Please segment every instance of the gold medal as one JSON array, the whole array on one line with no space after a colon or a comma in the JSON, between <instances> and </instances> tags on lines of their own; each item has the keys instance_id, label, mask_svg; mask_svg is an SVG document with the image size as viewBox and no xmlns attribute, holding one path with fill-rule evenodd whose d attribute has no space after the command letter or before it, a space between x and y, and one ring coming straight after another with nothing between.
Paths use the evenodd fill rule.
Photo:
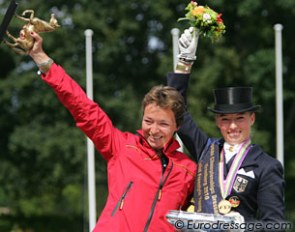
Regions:
<instances>
[{"instance_id":1,"label":"gold medal","mask_svg":"<svg viewBox=\"0 0 295 232\"><path fill-rule=\"evenodd\" d=\"M229 201L224 199L225 200L221 200L218 205L218 207L219 213L224 215L230 213L231 209L231 207L232 207L230 202Z\"/></svg>"},{"instance_id":2,"label":"gold medal","mask_svg":"<svg viewBox=\"0 0 295 232\"><path fill-rule=\"evenodd\" d=\"M229 202L230 202L232 207L235 208L239 206L240 205L240 201L238 197L237 196L233 196L229 198Z\"/></svg>"},{"instance_id":3,"label":"gold medal","mask_svg":"<svg viewBox=\"0 0 295 232\"><path fill-rule=\"evenodd\" d=\"M224 178L225 156L225 152L223 148L220 154L219 171L219 180L220 190L221 196L223 200L220 201L218 205L218 210L220 214L227 214L231 212L231 208L234 207L238 207L240 203L240 202L239 198L235 199L235 198L229 200L225 200L229 195L230 197L231 192L234 187L234 180L238 178L239 177L236 178L238 171L249 150L251 147L251 143L250 139L248 139L241 145L234 159L226 178Z\"/></svg>"}]
</instances>

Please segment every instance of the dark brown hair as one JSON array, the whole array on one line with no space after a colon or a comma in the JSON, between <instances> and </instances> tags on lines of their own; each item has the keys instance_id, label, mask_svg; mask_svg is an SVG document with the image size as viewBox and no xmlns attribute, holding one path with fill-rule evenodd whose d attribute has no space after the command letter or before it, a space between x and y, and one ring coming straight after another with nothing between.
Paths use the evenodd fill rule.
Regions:
<instances>
[{"instance_id":1,"label":"dark brown hair","mask_svg":"<svg viewBox=\"0 0 295 232\"><path fill-rule=\"evenodd\" d=\"M185 104L184 100L182 96L175 88L167 86L159 85L151 88L151 89L145 96L142 102L142 106L143 112L147 105L154 103L164 109L170 109L173 111L175 118L177 126L178 127L182 124L183 120L183 116L185 111Z\"/></svg>"}]
</instances>

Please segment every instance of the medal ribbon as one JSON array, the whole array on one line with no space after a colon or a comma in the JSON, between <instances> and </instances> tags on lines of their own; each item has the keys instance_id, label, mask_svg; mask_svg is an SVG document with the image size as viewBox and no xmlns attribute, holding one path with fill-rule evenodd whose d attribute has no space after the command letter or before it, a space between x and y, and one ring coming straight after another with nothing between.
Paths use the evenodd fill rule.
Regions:
<instances>
[{"instance_id":1,"label":"medal ribbon","mask_svg":"<svg viewBox=\"0 0 295 232\"><path fill-rule=\"evenodd\" d=\"M235 157L233 162L227 175L225 181L224 178L224 170L225 154L224 149L222 149L220 157L219 168L219 179L221 194L223 199L225 199L231 192L235 178L240 167L247 154L250 149L251 142L250 138L243 143Z\"/></svg>"}]
</instances>

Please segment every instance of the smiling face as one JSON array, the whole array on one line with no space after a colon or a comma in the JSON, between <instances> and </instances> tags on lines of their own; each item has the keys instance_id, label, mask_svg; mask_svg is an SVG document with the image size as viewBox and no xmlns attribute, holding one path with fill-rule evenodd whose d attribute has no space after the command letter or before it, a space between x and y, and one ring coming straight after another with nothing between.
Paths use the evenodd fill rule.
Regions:
<instances>
[{"instance_id":1,"label":"smiling face","mask_svg":"<svg viewBox=\"0 0 295 232\"><path fill-rule=\"evenodd\" d=\"M158 150L162 149L170 140L178 129L176 123L175 117L173 111L168 108L162 108L158 105L154 103L150 103L145 107L143 116L142 121L142 128L144 136L148 143L153 149Z\"/></svg>"},{"instance_id":2,"label":"smiling face","mask_svg":"<svg viewBox=\"0 0 295 232\"><path fill-rule=\"evenodd\" d=\"M215 120L216 124L220 130L223 137L226 142L232 145L239 144L246 140L246 139L250 138L251 130L251 128L255 121L255 113L251 112L243 112L245 113L227 114L218 114L215 116Z\"/></svg>"},{"instance_id":3,"label":"smiling face","mask_svg":"<svg viewBox=\"0 0 295 232\"><path fill-rule=\"evenodd\" d=\"M171 139L178 128L181 124L183 120L183 116L185 111L185 103L183 98L181 94L175 89L171 87L159 85L160 86L154 86L145 96L142 102L143 113L142 124L142 128L144 137L150 146L160 155L162 153L158 151L163 148Z\"/></svg>"}]
</instances>

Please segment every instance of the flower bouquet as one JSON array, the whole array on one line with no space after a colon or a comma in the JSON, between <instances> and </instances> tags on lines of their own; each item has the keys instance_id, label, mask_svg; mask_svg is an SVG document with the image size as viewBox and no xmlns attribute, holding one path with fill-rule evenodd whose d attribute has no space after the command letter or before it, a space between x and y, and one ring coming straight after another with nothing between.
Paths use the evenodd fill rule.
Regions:
<instances>
[{"instance_id":1,"label":"flower bouquet","mask_svg":"<svg viewBox=\"0 0 295 232\"><path fill-rule=\"evenodd\" d=\"M198 5L196 1L191 1L187 6L185 9L187 12L185 16L185 17L177 19L179 20L177 21L188 20L190 24L190 25L198 29L200 37L205 37L210 38L214 41L221 37L225 32L225 28L226 28L221 17L223 15L221 14L216 12L209 7L207 6L202 6Z\"/></svg>"}]
</instances>

